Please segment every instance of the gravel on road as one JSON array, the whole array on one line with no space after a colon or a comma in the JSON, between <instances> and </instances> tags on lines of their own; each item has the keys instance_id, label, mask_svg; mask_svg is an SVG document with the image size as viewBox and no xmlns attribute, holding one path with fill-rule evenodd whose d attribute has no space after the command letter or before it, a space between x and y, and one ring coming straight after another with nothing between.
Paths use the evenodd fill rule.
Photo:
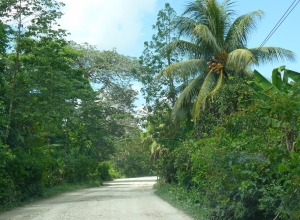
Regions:
<instances>
[{"instance_id":1,"label":"gravel on road","mask_svg":"<svg viewBox=\"0 0 300 220\"><path fill-rule=\"evenodd\" d=\"M159 198L154 193L153 186L156 181L156 177L144 177L140 178L133 178L119 179L104 183L104 186L80 190L62 194L51 198L43 200L0 214L0 220L95 220L99 219L108 220L144 220L148 219L155 220L185 220L192 219Z\"/></svg>"}]
</instances>

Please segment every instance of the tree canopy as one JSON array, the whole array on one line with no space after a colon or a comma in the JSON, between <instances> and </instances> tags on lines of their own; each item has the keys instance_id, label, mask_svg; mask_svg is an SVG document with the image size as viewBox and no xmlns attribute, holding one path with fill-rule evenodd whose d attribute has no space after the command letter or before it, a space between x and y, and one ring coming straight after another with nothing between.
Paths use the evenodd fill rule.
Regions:
<instances>
[{"instance_id":1,"label":"tree canopy","mask_svg":"<svg viewBox=\"0 0 300 220\"><path fill-rule=\"evenodd\" d=\"M226 81L229 75L242 74L250 75L249 67L274 61L295 60L294 53L289 50L278 47L267 47L247 48L247 43L249 38L257 28L257 23L263 16L263 12L259 10L248 13L234 18L235 13L232 8L233 2L227 0L222 2L215 0L196 0L187 4L185 11L177 20L177 27L180 35L183 39L173 41L167 46L169 50L174 50L184 54L187 59L169 66L164 69L159 75L174 76L179 76L190 80L190 81L178 98L173 109L174 115L178 117L182 111L188 111L191 104L193 105L192 112L194 120L199 116L201 109L205 107L206 100L209 95L213 95Z\"/></svg>"}]
</instances>

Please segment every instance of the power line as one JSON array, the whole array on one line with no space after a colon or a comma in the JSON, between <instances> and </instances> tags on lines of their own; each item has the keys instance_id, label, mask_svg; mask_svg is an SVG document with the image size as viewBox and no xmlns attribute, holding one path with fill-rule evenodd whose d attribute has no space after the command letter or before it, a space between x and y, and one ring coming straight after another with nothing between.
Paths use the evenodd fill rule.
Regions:
<instances>
[{"instance_id":1,"label":"power line","mask_svg":"<svg viewBox=\"0 0 300 220\"><path fill-rule=\"evenodd\" d=\"M282 22L282 20L284 17L288 12L293 5L297 0L293 0L295 1L293 2L282 16L280 19L273 28L267 36L259 47L260 48L265 44L277 29L282 23L284 20ZM287 17L289 15L288 13ZM298 2L297 5L299 2L298 0Z\"/></svg>"},{"instance_id":2,"label":"power line","mask_svg":"<svg viewBox=\"0 0 300 220\"><path fill-rule=\"evenodd\" d=\"M260 51L261 49L265 44L277 30L290 14L298 4L300 1L300 0L295 4L295 2L298 0L294 0L293 2L286 11L276 24L267 36L259 47L258 49L257 47L257 51ZM251 62L252 58L251 58L241 70L241 71Z\"/></svg>"}]
</instances>

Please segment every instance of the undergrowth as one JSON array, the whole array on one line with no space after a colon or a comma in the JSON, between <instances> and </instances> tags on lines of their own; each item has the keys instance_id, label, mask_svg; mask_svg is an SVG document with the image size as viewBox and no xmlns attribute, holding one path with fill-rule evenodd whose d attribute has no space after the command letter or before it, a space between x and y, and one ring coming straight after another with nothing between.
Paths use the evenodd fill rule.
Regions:
<instances>
[{"instance_id":1,"label":"undergrowth","mask_svg":"<svg viewBox=\"0 0 300 220\"><path fill-rule=\"evenodd\" d=\"M158 183L154 185L155 193L158 196L176 208L182 211L191 217L195 219L201 220L205 220L206 213L204 209L201 208L201 206L200 202L197 198L198 193L193 189L191 189L187 190L187 189L176 184L170 184ZM191 192L191 191L195 191L196 192Z\"/></svg>"}]
</instances>

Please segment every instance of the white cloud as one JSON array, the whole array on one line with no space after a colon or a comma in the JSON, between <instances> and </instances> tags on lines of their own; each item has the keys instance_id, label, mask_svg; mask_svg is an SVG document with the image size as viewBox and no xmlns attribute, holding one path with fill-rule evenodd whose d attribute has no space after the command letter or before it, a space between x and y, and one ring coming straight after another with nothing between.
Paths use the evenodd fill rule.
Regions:
<instances>
[{"instance_id":1,"label":"white cloud","mask_svg":"<svg viewBox=\"0 0 300 220\"><path fill-rule=\"evenodd\" d=\"M63 9L64 15L60 22L62 28L67 30L72 34L69 38L78 43L87 42L92 45L97 45L99 50L108 50L115 47L119 52L133 55L129 53L125 52L130 50L130 48L134 47L138 40L143 34L143 19L150 13L151 15L155 13L156 0L86 0L82 1L66 0L62 0L67 6Z\"/></svg>"}]
</instances>

